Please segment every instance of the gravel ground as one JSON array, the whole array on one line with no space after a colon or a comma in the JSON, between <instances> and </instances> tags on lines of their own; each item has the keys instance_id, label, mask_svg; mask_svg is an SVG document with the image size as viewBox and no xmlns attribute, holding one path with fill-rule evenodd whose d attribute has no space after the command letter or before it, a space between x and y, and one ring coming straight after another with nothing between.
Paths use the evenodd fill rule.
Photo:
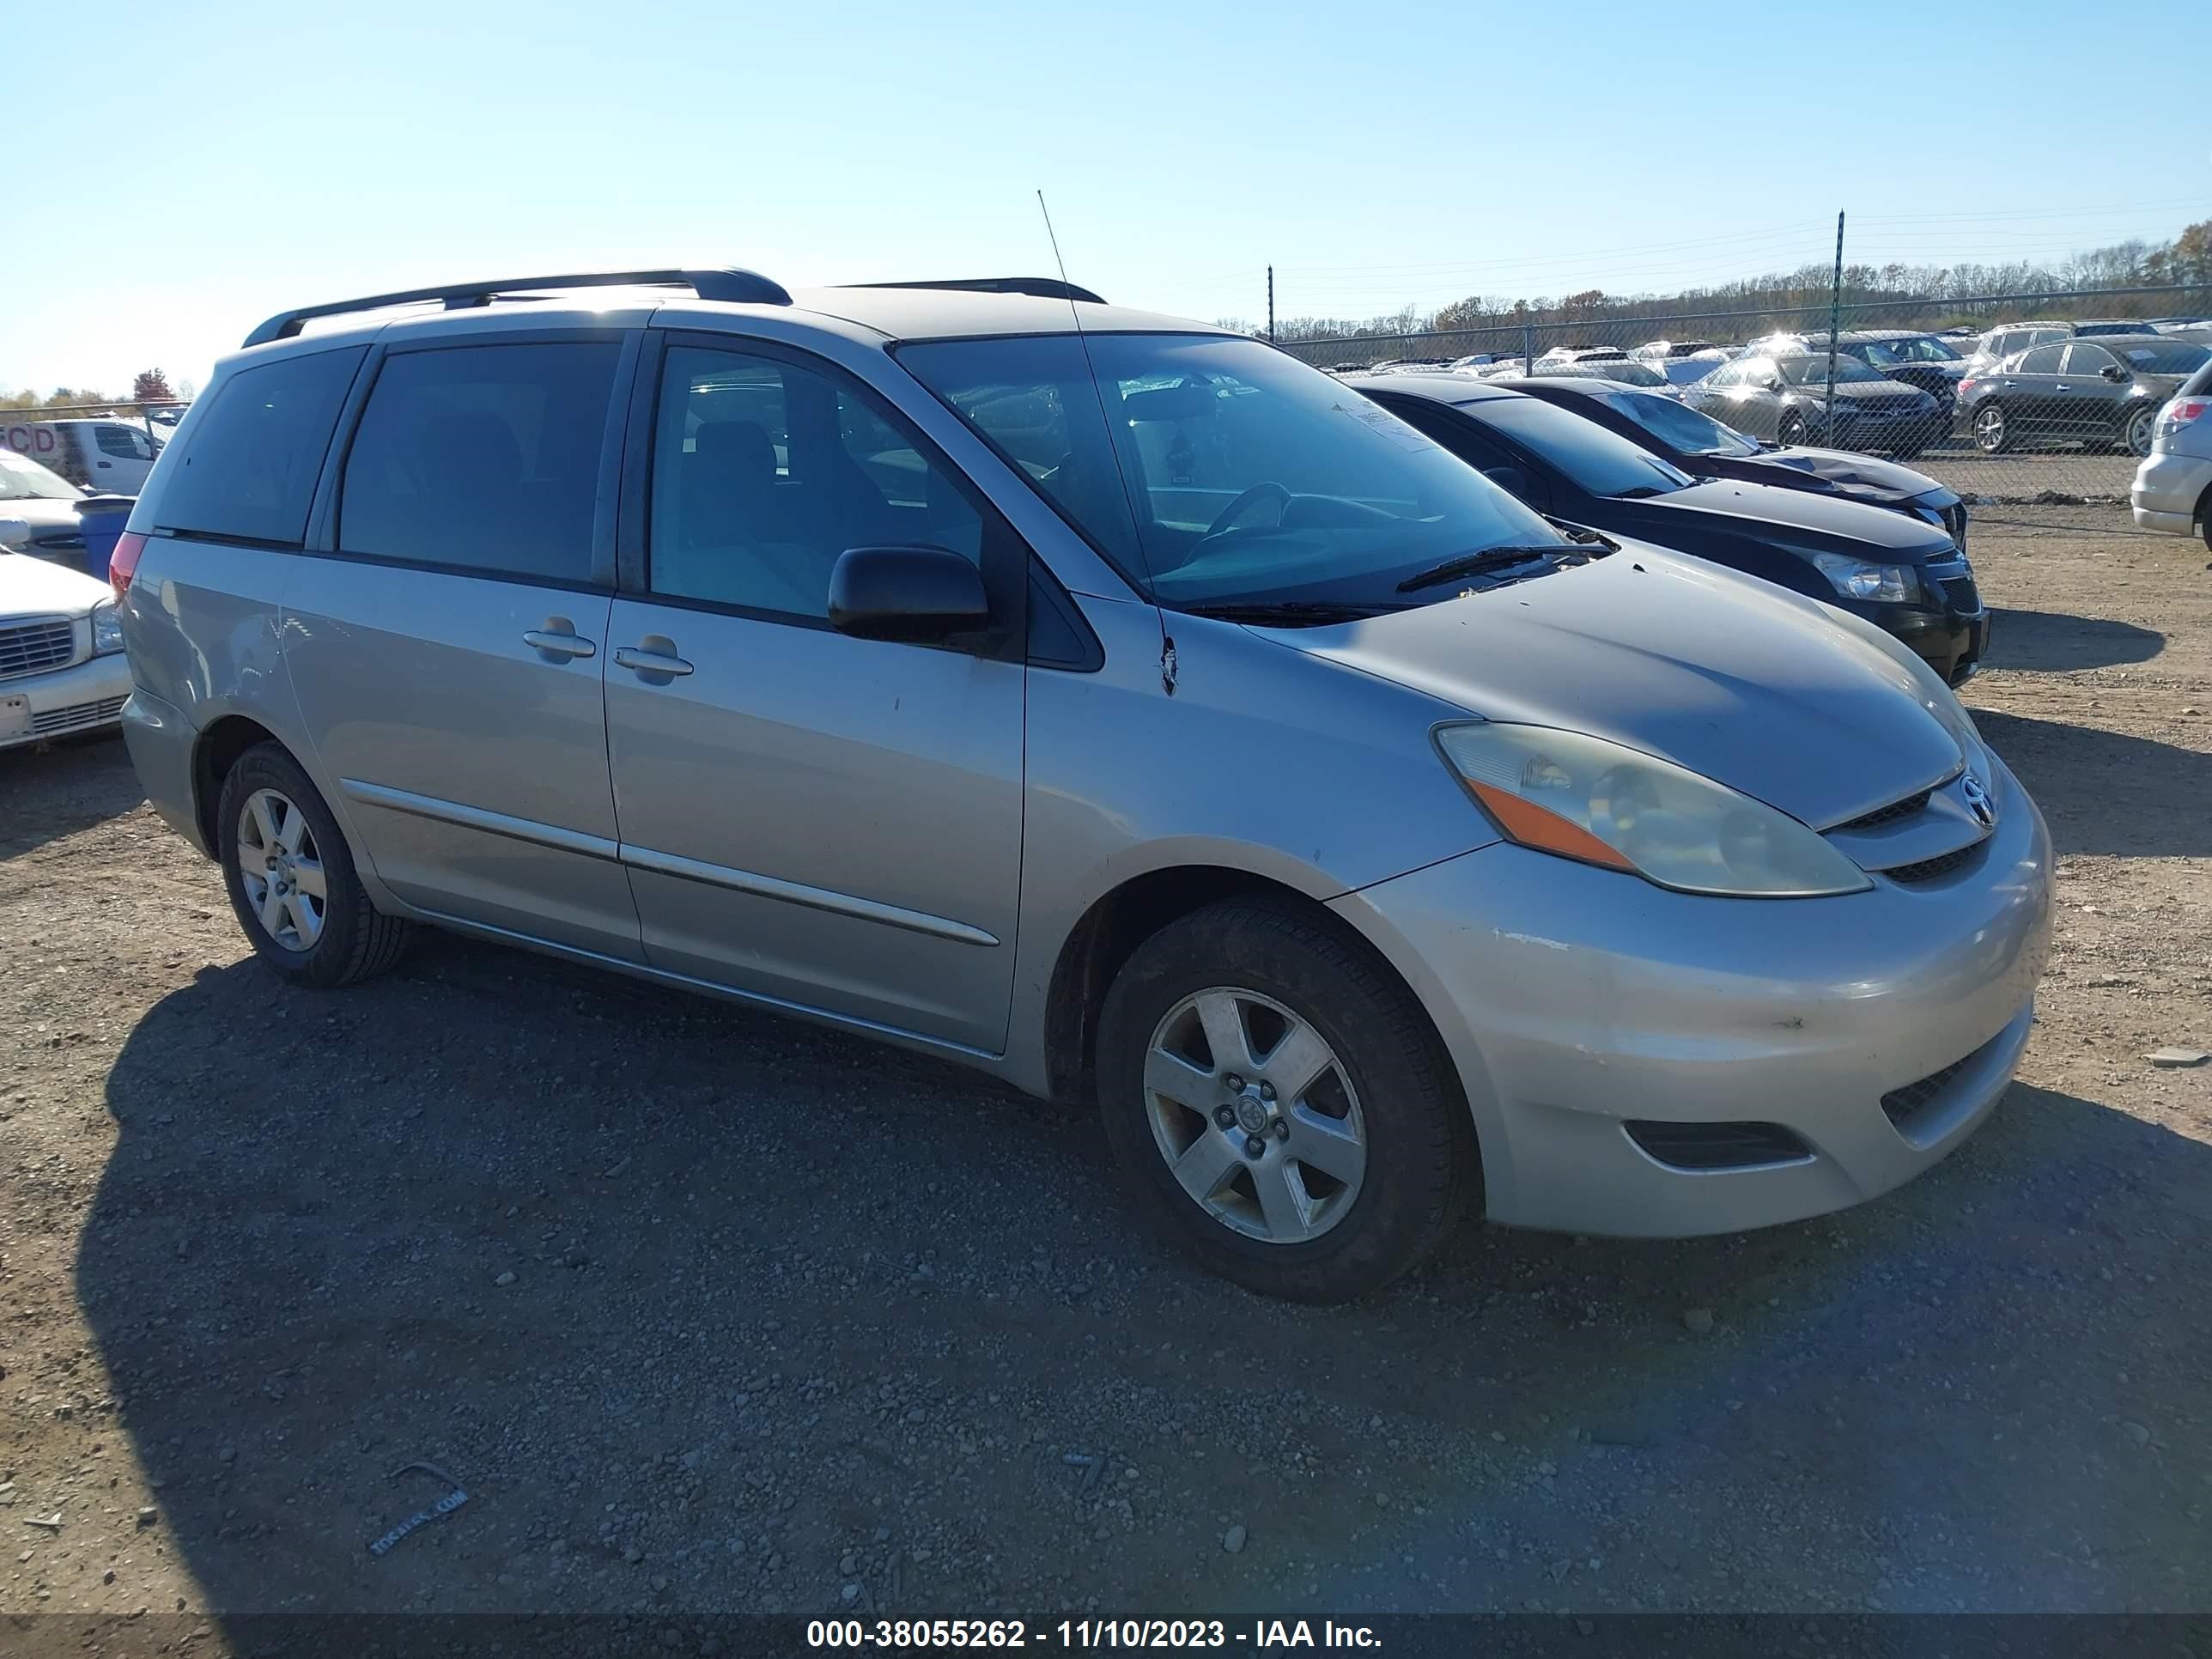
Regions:
<instances>
[{"instance_id":1,"label":"gravel ground","mask_svg":"<svg viewBox=\"0 0 2212 1659\"><path fill-rule=\"evenodd\" d=\"M199 1652L223 1651L222 1616L257 1611L598 1610L675 1620L711 1611L1337 1614L1362 1609L2204 1610L2212 1606L2212 1358L2202 1268L2212 1238L2212 1068L2154 1069L2148 1050L2212 1044L2212 581L2201 544L2110 532L2112 515L2045 508L2033 528L1983 521L1974 551L1998 615L1993 660L1968 701L2046 810L2062 853L2057 950L2021 1079L1978 1137L1917 1184L1846 1215L1731 1239L1639 1244L1468 1229L1380 1301L1329 1311L1268 1304L1202 1277L1128 1230L1094 1123L860 1041L451 939L432 939L392 977L334 996L290 991L251 963L216 878L143 807L119 744L0 755L0 1610L206 1614ZM470 1502L378 1557L364 1547L444 1489L416 1460L450 1471Z\"/></svg>"}]
</instances>

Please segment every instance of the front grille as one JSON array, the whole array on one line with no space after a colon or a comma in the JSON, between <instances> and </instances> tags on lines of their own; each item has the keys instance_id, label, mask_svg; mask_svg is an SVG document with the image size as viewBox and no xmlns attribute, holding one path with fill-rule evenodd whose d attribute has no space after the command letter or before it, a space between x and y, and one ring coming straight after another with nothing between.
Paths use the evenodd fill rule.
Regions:
<instances>
[{"instance_id":1,"label":"front grille","mask_svg":"<svg viewBox=\"0 0 2212 1659\"><path fill-rule=\"evenodd\" d=\"M1914 816L1925 810L1933 794L1933 788L1929 788L1875 810L1841 824L1832 826L1829 833L1870 829Z\"/></svg>"},{"instance_id":2,"label":"front grille","mask_svg":"<svg viewBox=\"0 0 2212 1659\"><path fill-rule=\"evenodd\" d=\"M1945 526L1951 535L1954 544L1963 552L1966 545L1968 514L1966 504L1962 501L1943 510L1942 516Z\"/></svg>"},{"instance_id":3,"label":"front grille","mask_svg":"<svg viewBox=\"0 0 2212 1659\"><path fill-rule=\"evenodd\" d=\"M76 649L74 624L65 618L0 628L0 679L15 678L65 665L72 660Z\"/></svg>"},{"instance_id":4,"label":"front grille","mask_svg":"<svg viewBox=\"0 0 2212 1659\"><path fill-rule=\"evenodd\" d=\"M1983 845L1978 842L1930 859L1877 872L1889 879L1905 884L1929 881L1958 869L1972 859Z\"/></svg>"},{"instance_id":5,"label":"front grille","mask_svg":"<svg viewBox=\"0 0 2212 1659\"><path fill-rule=\"evenodd\" d=\"M34 735L51 735L112 722L118 718L126 698L118 696L44 711L31 717L30 732Z\"/></svg>"},{"instance_id":6,"label":"front grille","mask_svg":"<svg viewBox=\"0 0 2212 1659\"><path fill-rule=\"evenodd\" d=\"M1982 608L1976 583L1971 575L1942 580L1939 585L1948 609L1962 613L1975 613Z\"/></svg>"},{"instance_id":7,"label":"front grille","mask_svg":"<svg viewBox=\"0 0 2212 1659\"><path fill-rule=\"evenodd\" d=\"M1685 1170L1740 1169L1797 1161L1812 1156L1807 1144L1794 1132L1778 1124L1759 1122L1687 1122L1632 1120L1624 1123L1625 1130L1637 1145L1658 1162Z\"/></svg>"}]
</instances>

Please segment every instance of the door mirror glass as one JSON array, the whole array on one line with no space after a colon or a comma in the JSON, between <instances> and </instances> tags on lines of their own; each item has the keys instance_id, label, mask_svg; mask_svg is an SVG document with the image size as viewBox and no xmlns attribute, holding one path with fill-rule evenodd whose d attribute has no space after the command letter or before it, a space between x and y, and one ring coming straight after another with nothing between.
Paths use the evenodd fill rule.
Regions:
<instances>
[{"instance_id":1,"label":"door mirror glass","mask_svg":"<svg viewBox=\"0 0 2212 1659\"><path fill-rule=\"evenodd\" d=\"M983 629L989 623L988 599L978 566L969 558L945 548L924 545L878 545L850 548L839 556L833 568L829 589L828 617L834 629L857 637L921 643L938 642Z\"/></svg>"},{"instance_id":2,"label":"door mirror glass","mask_svg":"<svg viewBox=\"0 0 2212 1659\"><path fill-rule=\"evenodd\" d=\"M2106 380L2118 384L2128 381L2130 377L2127 370L2115 363L2105 367L2100 372Z\"/></svg>"}]
</instances>

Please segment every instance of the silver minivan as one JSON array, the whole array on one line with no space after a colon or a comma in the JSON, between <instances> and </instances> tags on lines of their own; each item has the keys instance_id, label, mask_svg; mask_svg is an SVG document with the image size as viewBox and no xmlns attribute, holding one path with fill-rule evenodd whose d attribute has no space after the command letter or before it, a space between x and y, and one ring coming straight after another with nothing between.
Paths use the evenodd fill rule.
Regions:
<instances>
[{"instance_id":1,"label":"silver minivan","mask_svg":"<svg viewBox=\"0 0 2212 1659\"><path fill-rule=\"evenodd\" d=\"M1044 280L786 290L746 271L661 271L440 288L283 314L223 363L161 457L113 562L133 681L125 731L150 800L221 868L252 947L295 982L335 988L388 968L422 922L777 1009L968 1062L1047 1098L1096 1103L1139 1204L1214 1269L1261 1291L1322 1301L1366 1292L1418 1261L1459 1215L1595 1234L1680 1235L1747 1228L1827 1212L1896 1187L1959 1146L1999 1099L2026 1042L2051 922L2051 848L2039 814L1944 684L1893 640L1820 604L1675 554L1557 528L1376 405L1256 340L1121 307Z\"/></svg>"}]
</instances>

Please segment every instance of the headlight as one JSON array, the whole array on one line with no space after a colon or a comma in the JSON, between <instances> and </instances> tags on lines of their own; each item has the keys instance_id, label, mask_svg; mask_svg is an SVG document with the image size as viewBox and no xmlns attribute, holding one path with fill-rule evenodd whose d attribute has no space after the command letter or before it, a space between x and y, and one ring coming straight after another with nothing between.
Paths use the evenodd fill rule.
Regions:
<instances>
[{"instance_id":1,"label":"headlight","mask_svg":"<svg viewBox=\"0 0 2212 1659\"><path fill-rule=\"evenodd\" d=\"M1657 884L1688 892L1741 896L1808 896L1863 891L1873 884L1864 873L1811 829L1778 811L1668 762L1585 734L1528 725L1493 722L1440 726L1434 735L1442 755L1508 837L1520 845L1644 877Z\"/></svg>"},{"instance_id":2,"label":"headlight","mask_svg":"<svg viewBox=\"0 0 2212 1659\"><path fill-rule=\"evenodd\" d=\"M120 622L114 602L106 599L95 605L91 614L94 654L98 655L120 652L125 648Z\"/></svg>"},{"instance_id":3,"label":"headlight","mask_svg":"<svg viewBox=\"0 0 2212 1659\"><path fill-rule=\"evenodd\" d=\"M1910 566L1871 563L1839 554L1825 552L1814 555L1813 562L1839 594L1864 601L1907 603L1920 599L1922 590L1916 570Z\"/></svg>"}]
</instances>

